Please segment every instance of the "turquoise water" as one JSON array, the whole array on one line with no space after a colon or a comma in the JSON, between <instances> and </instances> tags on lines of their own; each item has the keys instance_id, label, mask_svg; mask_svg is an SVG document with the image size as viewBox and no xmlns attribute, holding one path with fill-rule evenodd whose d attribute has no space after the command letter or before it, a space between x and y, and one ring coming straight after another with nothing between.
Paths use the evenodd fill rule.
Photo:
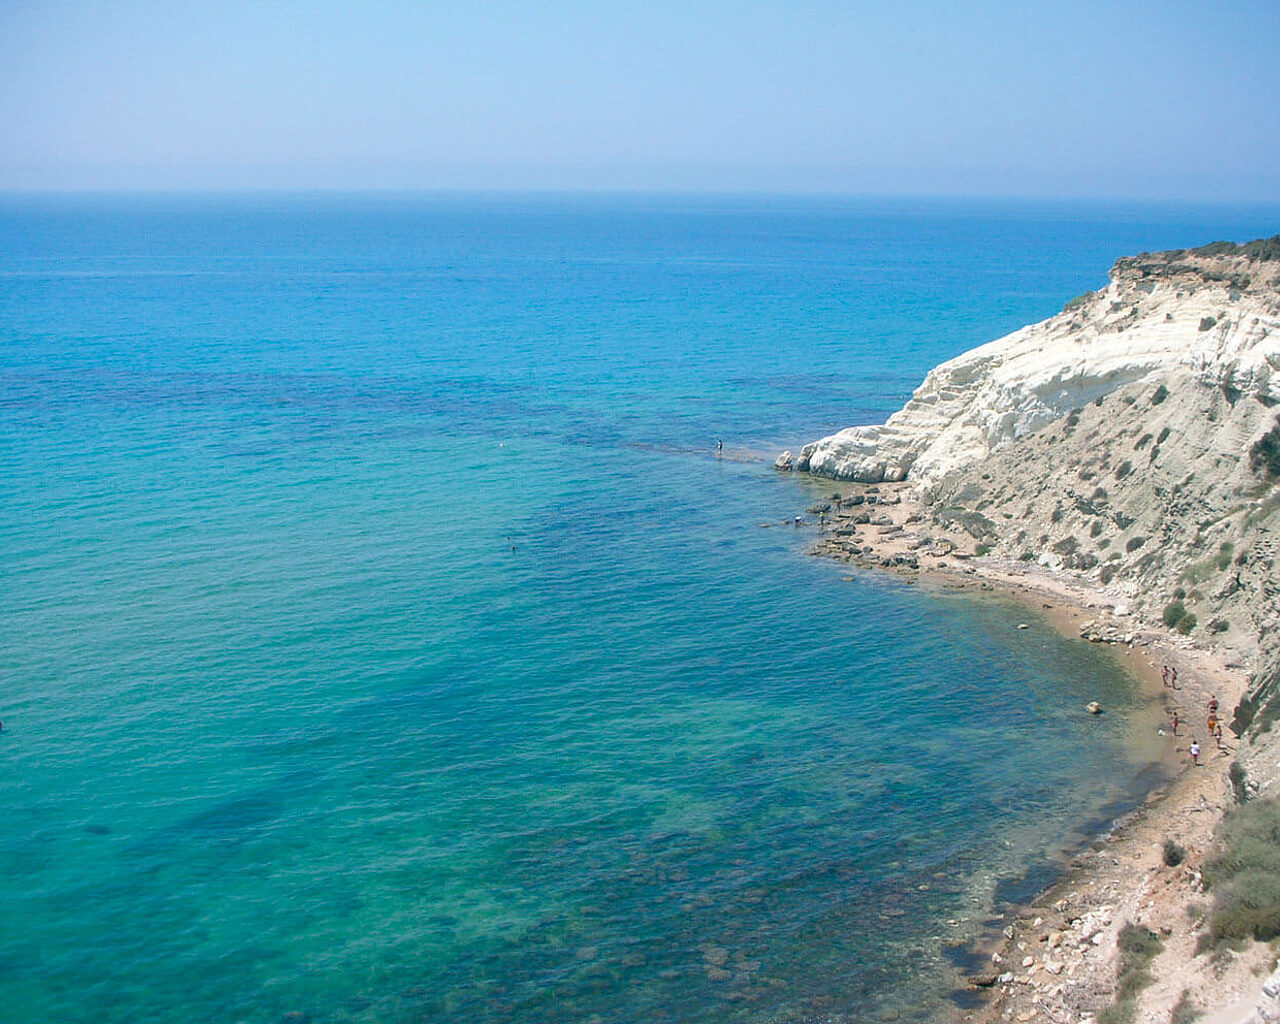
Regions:
<instances>
[{"instance_id":1,"label":"turquoise water","mask_svg":"<svg viewBox=\"0 0 1280 1024\"><path fill-rule=\"evenodd\" d=\"M955 978L946 951L971 937L998 900L1052 871L1055 855L1140 796L1151 768L1128 752L1125 721L1142 704L1107 652L1062 638L1023 608L848 570L804 555L813 534L782 524L830 487L773 473L777 450L895 409L931 364L1056 310L1126 252L1275 233L1276 210L765 199L267 197L9 198L0 202L0 790L3 794L0 1021L856 1021L894 1010L907 1020L941 1019ZM1116 710L1099 720L1077 713L1089 698Z\"/></svg>"}]
</instances>

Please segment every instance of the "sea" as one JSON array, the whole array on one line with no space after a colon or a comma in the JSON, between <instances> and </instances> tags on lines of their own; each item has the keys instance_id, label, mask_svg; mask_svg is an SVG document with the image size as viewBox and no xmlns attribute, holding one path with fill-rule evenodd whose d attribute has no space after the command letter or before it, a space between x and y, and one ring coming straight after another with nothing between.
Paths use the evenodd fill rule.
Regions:
<instances>
[{"instance_id":1,"label":"sea","mask_svg":"<svg viewBox=\"0 0 1280 1024\"><path fill-rule=\"evenodd\" d=\"M1128 253L1275 234L1277 206L768 196L323 194L5 194L0 210L0 1022L258 1024L940 1021L964 1011L972 944L1162 780L1150 704L1110 651L1058 633L1039 607L813 558L814 505L841 486L774 471L778 452L896 410L933 364L1058 311Z\"/></svg>"}]
</instances>

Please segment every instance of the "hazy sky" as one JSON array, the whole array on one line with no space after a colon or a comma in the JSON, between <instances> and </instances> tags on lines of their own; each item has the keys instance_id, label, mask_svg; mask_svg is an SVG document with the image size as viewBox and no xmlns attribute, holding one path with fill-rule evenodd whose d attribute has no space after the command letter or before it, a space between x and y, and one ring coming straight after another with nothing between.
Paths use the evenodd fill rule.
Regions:
<instances>
[{"instance_id":1,"label":"hazy sky","mask_svg":"<svg viewBox=\"0 0 1280 1024\"><path fill-rule=\"evenodd\" d=\"M1280 0L1078 0L998 2L599 0L313 3L272 0L114 0L97 2L0 0L0 188L239 188L243 187L564 188L941 193L1280 200Z\"/></svg>"}]
</instances>

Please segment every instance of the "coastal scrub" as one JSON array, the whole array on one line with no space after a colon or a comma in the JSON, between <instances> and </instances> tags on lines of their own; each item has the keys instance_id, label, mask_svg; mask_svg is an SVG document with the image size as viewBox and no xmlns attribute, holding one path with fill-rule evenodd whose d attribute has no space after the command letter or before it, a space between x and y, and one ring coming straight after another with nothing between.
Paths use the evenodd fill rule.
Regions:
<instances>
[{"instance_id":1,"label":"coastal scrub","mask_svg":"<svg viewBox=\"0 0 1280 1024\"><path fill-rule=\"evenodd\" d=\"M1204 865L1203 878L1215 897L1206 932L1201 938L1200 949L1235 946L1252 939L1266 942L1280 937L1280 799L1253 800L1234 810L1223 819L1215 837L1221 850Z\"/></svg>"},{"instance_id":2,"label":"coastal scrub","mask_svg":"<svg viewBox=\"0 0 1280 1024\"><path fill-rule=\"evenodd\" d=\"M1142 926L1130 922L1123 927L1118 936L1118 946L1120 957L1116 988L1116 1003L1101 1013L1098 1018L1098 1024L1129 1024L1134 1018L1139 993L1153 981L1149 968L1150 962L1160 953L1163 944L1159 936Z\"/></svg>"}]
</instances>

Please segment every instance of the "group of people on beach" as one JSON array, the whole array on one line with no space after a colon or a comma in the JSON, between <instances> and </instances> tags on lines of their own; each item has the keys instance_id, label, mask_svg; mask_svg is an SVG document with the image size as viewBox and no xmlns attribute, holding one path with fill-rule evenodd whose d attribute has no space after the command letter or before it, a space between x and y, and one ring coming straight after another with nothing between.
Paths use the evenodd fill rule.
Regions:
<instances>
[{"instance_id":1,"label":"group of people on beach","mask_svg":"<svg viewBox=\"0 0 1280 1024\"><path fill-rule=\"evenodd\" d=\"M1211 694L1208 704L1208 711L1206 723L1209 736L1214 739L1219 750L1223 750L1223 738L1222 723L1218 716L1219 702L1215 694ZM1176 688L1177 669L1166 664L1162 669L1162 678L1166 687ZM1188 750L1193 766L1198 766L1201 749L1197 736L1193 735ZM1178 709L1172 711L1171 721L1173 735L1178 737L1178 731L1181 721Z\"/></svg>"}]
</instances>

